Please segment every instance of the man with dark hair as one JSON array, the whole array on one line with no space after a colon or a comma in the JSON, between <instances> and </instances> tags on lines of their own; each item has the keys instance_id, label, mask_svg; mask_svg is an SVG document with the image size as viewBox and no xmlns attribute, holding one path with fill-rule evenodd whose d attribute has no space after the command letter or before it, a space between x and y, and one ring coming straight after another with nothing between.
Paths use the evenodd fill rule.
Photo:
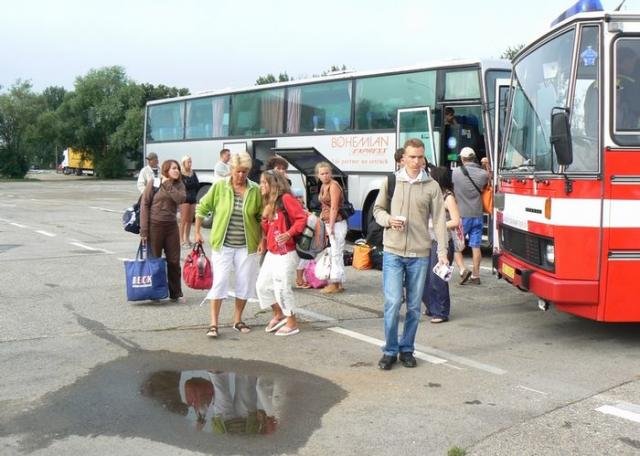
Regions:
<instances>
[{"instance_id":1,"label":"man with dark hair","mask_svg":"<svg viewBox=\"0 0 640 456\"><path fill-rule=\"evenodd\" d=\"M450 107L446 107L444 110L444 125L455 125L458 123L455 117L455 112L454 108Z\"/></svg>"},{"instance_id":2,"label":"man with dark hair","mask_svg":"<svg viewBox=\"0 0 640 456\"><path fill-rule=\"evenodd\" d=\"M287 160L282 157L278 155L272 155L267 162L266 166L266 170L270 170L272 169L277 170L285 174L288 168L289 164Z\"/></svg>"},{"instance_id":3,"label":"man with dark hair","mask_svg":"<svg viewBox=\"0 0 640 456\"><path fill-rule=\"evenodd\" d=\"M265 170L273 170L277 171L283 175L291 186L292 183L291 180L288 178L287 171L289 164L287 160L282 157L278 155L272 155L267 162Z\"/></svg>"},{"instance_id":4,"label":"man with dark hair","mask_svg":"<svg viewBox=\"0 0 640 456\"><path fill-rule=\"evenodd\" d=\"M394 155L395 165L396 163L396 170L402 167L403 165L404 148L402 147L397 149Z\"/></svg>"},{"instance_id":5,"label":"man with dark hair","mask_svg":"<svg viewBox=\"0 0 640 456\"><path fill-rule=\"evenodd\" d=\"M447 252L448 236L446 228L444 202L440 187L423 168L425 147L423 142L418 139L408 139L404 146L403 167L396 172L396 186L389 202L387 198L387 180L383 182L374 206L373 212L377 223L384 228L383 241L384 248L383 260L384 324L385 340L383 355L378 364L379 369L389 370L398 358L405 367L415 367L417 363L413 354L416 334L420 316L421 301L429 260L431 245L431 237L429 233L429 219L432 218L435 236L438 242L438 262L448 266ZM402 337L398 334L399 316L405 288L407 309Z\"/></svg>"}]
</instances>

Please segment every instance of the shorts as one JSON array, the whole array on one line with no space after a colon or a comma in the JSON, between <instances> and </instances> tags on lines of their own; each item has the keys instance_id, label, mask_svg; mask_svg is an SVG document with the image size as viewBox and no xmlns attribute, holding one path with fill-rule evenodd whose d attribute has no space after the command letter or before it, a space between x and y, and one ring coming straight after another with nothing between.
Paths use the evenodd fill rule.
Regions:
<instances>
[{"instance_id":1,"label":"shorts","mask_svg":"<svg viewBox=\"0 0 640 456\"><path fill-rule=\"evenodd\" d=\"M463 230L465 237L468 237L468 246L478 248L482 245L483 221L483 216L477 217L462 217Z\"/></svg>"}]
</instances>

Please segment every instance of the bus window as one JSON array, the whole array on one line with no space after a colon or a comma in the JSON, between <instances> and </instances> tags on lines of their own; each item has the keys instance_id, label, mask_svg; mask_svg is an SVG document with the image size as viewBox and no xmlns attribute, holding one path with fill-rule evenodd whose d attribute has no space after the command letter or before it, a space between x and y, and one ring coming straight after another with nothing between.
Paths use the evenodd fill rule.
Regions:
<instances>
[{"instance_id":1,"label":"bus window","mask_svg":"<svg viewBox=\"0 0 640 456\"><path fill-rule=\"evenodd\" d=\"M480 96L480 87L478 70L450 70L445 73L445 100L455 100L479 98Z\"/></svg>"},{"instance_id":2,"label":"bus window","mask_svg":"<svg viewBox=\"0 0 640 456\"><path fill-rule=\"evenodd\" d=\"M599 66L600 62L599 55L599 30L597 26L588 26L582 28L577 58L577 73L571 113L571 128L573 155L573 163L567 167L567 171L576 172L597 172L599 165L598 155L599 111Z\"/></svg>"},{"instance_id":3,"label":"bus window","mask_svg":"<svg viewBox=\"0 0 640 456\"><path fill-rule=\"evenodd\" d=\"M398 108L407 108L425 106L434 106L436 98L436 71L426 71L393 75L362 78L356 80L356 95L355 99L356 107L356 130L391 129L396 127L396 112Z\"/></svg>"},{"instance_id":4,"label":"bus window","mask_svg":"<svg viewBox=\"0 0 640 456\"><path fill-rule=\"evenodd\" d=\"M283 133L284 94L284 89L274 89L251 92L245 92L232 95L231 104L231 120L230 124L231 136L254 136L278 134Z\"/></svg>"},{"instance_id":5,"label":"bus window","mask_svg":"<svg viewBox=\"0 0 640 456\"><path fill-rule=\"evenodd\" d=\"M551 171L552 160L550 138L550 122L552 110L557 107L566 106L571 70L575 29L556 37L541 46L518 62L514 67L514 92L509 123L510 132L502 167L508 169L522 168L523 171Z\"/></svg>"},{"instance_id":6,"label":"bus window","mask_svg":"<svg viewBox=\"0 0 640 456\"><path fill-rule=\"evenodd\" d=\"M189 100L186 104L186 139L192 139L207 138L212 137L213 115L212 102L212 98L205 98L201 99Z\"/></svg>"},{"instance_id":7,"label":"bus window","mask_svg":"<svg viewBox=\"0 0 640 456\"><path fill-rule=\"evenodd\" d=\"M351 126L351 80L323 83L319 83L303 86L296 86L288 88L287 121L287 133L291 134L328 131L337 132L348 130Z\"/></svg>"},{"instance_id":8,"label":"bus window","mask_svg":"<svg viewBox=\"0 0 640 456\"><path fill-rule=\"evenodd\" d=\"M615 79L616 83L615 106L615 126L616 133L624 133L636 135L640 134L640 71L639 65L640 47L640 40L636 38L624 38L616 41L615 48Z\"/></svg>"},{"instance_id":9,"label":"bus window","mask_svg":"<svg viewBox=\"0 0 640 456\"><path fill-rule=\"evenodd\" d=\"M147 117L147 141L163 141L180 140L184 138L184 112L185 102L175 102L159 105L150 105Z\"/></svg>"}]
</instances>

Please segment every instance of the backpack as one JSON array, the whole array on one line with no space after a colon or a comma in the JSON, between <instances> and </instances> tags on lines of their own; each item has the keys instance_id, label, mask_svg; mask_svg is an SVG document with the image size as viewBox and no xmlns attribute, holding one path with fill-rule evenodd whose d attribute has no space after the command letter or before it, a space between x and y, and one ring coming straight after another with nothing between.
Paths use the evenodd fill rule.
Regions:
<instances>
[{"instance_id":1,"label":"backpack","mask_svg":"<svg viewBox=\"0 0 640 456\"><path fill-rule=\"evenodd\" d=\"M141 195L136 203L135 203L124 211L122 217L122 224L125 231L135 234L140 234L140 206L142 195ZM158 187L153 187L152 202L155 194L158 190Z\"/></svg>"},{"instance_id":2,"label":"backpack","mask_svg":"<svg viewBox=\"0 0 640 456\"><path fill-rule=\"evenodd\" d=\"M325 225L316 214L310 213L307 216L306 226L301 234L294 237L296 248L296 252L301 259L313 260L321 252L327 247L327 238ZM279 208L282 208L287 228L291 226L290 220L285 209L280 200L277 204Z\"/></svg>"},{"instance_id":3,"label":"backpack","mask_svg":"<svg viewBox=\"0 0 640 456\"><path fill-rule=\"evenodd\" d=\"M374 217L368 225L366 242L375 249L382 250L383 246L383 239L384 227L380 226L376 221ZM387 187L387 207L390 208L390 202L395 190L396 180L395 173L390 173L387 177L388 186Z\"/></svg>"},{"instance_id":4,"label":"backpack","mask_svg":"<svg viewBox=\"0 0 640 456\"><path fill-rule=\"evenodd\" d=\"M295 238L296 244L296 251L299 257L303 259L313 259L327 247L327 239L325 225L320 219L319 217L312 213L307 216L307 223L303 233Z\"/></svg>"}]
</instances>

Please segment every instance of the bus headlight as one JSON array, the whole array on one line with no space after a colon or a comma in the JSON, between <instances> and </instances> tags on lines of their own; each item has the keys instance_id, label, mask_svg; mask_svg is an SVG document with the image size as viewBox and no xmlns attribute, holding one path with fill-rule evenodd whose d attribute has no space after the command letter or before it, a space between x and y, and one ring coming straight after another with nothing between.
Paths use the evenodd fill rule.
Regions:
<instances>
[{"instance_id":1,"label":"bus headlight","mask_svg":"<svg viewBox=\"0 0 640 456\"><path fill-rule=\"evenodd\" d=\"M555 261L555 249L553 244L547 244L545 248L545 259L548 264L553 265L554 265Z\"/></svg>"}]
</instances>

